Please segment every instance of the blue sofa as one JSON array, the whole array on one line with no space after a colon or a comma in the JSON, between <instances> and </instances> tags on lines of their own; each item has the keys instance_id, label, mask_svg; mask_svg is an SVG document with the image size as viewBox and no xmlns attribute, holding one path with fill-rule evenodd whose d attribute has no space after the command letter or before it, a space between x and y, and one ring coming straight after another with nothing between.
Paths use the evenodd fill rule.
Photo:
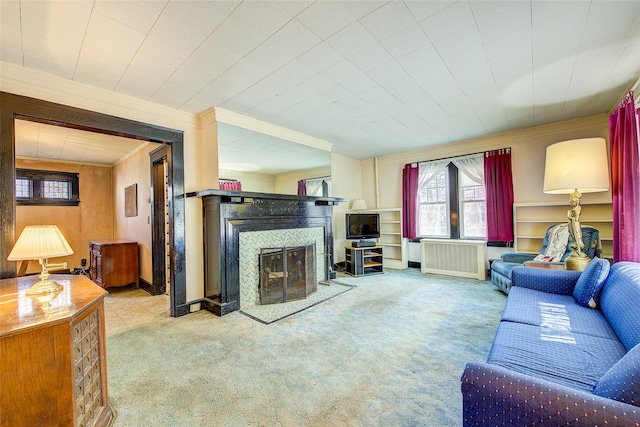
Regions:
<instances>
[{"instance_id":1,"label":"blue sofa","mask_svg":"<svg viewBox=\"0 0 640 427\"><path fill-rule=\"evenodd\" d=\"M464 426L533 425L601 425L640 426L640 263L618 262L609 269L608 261L596 257L583 272L543 269L520 266L512 269L512 286L486 363L472 362L467 364L461 379ZM597 309L588 308L596 303Z\"/></svg>"}]
</instances>

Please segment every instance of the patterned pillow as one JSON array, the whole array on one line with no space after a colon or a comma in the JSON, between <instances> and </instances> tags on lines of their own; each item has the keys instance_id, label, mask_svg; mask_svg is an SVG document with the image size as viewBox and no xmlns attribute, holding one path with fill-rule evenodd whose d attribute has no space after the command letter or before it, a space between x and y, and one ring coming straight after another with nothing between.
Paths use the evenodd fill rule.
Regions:
<instances>
[{"instance_id":1,"label":"patterned pillow","mask_svg":"<svg viewBox=\"0 0 640 427\"><path fill-rule=\"evenodd\" d=\"M582 273L579 278L574 289L573 294L574 299L581 305L587 307L596 308L597 304L596 302L603 284L609 272L610 266L608 260L599 258L593 258L587 267Z\"/></svg>"},{"instance_id":2,"label":"patterned pillow","mask_svg":"<svg viewBox=\"0 0 640 427\"><path fill-rule=\"evenodd\" d=\"M640 343L633 348L621 359L607 371L594 387L593 393L599 396L613 399L633 405L640 406Z\"/></svg>"}]
</instances>

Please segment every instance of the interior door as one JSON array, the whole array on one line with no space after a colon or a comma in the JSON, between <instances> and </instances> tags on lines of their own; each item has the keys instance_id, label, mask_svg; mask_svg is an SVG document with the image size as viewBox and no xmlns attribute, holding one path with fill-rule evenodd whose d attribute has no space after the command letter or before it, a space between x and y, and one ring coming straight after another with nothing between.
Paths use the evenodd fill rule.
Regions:
<instances>
[{"instance_id":1,"label":"interior door","mask_svg":"<svg viewBox=\"0 0 640 427\"><path fill-rule=\"evenodd\" d=\"M167 255L168 247L167 235L169 231L168 210L168 194L167 194L169 182L166 171L168 170L167 164L170 158L167 146L162 146L150 153L152 197L151 202L152 251L152 289L147 290L154 295L159 295L167 292L167 282L171 283L170 273L171 275L170 263L170 259Z\"/></svg>"}]
</instances>

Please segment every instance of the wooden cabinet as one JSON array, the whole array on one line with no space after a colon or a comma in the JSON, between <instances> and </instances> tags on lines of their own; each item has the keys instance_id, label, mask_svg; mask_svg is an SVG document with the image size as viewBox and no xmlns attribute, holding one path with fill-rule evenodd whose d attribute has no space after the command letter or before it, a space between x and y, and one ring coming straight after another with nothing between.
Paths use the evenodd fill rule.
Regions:
<instances>
[{"instance_id":1,"label":"wooden cabinet","mask_svg":"<svg viewBox=\"0 0 640 427\"><path fill-rule=\"evenodd\" d=\"M89 242L90 250L90 262L89 277L97 284L104 288L124 286L135 283L138 287L139 273L139 263L138 246L137 242L125 240L92 240Z\"/></svg>"},{"instance_id":2,"label":"wooden cabinet","mask_svg":"<svg viewBox=\"0 0 640 427\"><path fill-rule=\"evenodd\" d=\"M547 229L552 225L567 222L567 212L569 208L568 197L566 204L552 203L520 203L514 204L514 248L516 252L533 253L539 253ZM613 251L613 234L612 203L597 203L587 204L583 203L580 221L583 226L587 225L598 229L603 251L602 257L611 258Z\"/></svg>"},{"instance_id":3,"label":"wooden cabinet","mask_svg":"<svg viewBox=\"0 0 640 427\"><path fill-rule=\"evenodd\" d=\"M357 276L373 274L379 274L384 272L383 261L383 246L359 247L345 246L345 256L346 272L354 276Z\"/></svg>"},{"instance_id":4,"label":"wooden cabinet","mask_svg":"<svg viewBox=\"0 0 640 427\"><path fill-rule=\"evenodd\" d=\"M62 291L42 296L26 296L25 291L39 280L39 276L31 276L0 280L0 426L107 426L112 416L108 404L105 328L103 300L107 293L84 276L52 275L51 279L63 285Z\"/></svg>"},{"instance_id":5,"label":"wooden cabinet","mask_svg":"<svg viewBox=\"0 0 640 427\"><path fill-rule=\"evenodd\" d=\"M380 217L380 237L377 241L377 245L384 247L384 253L383 260L384 268L399 269L404 269L408 268L408 240L402 236L402 212L400 208L382 208L380 209L369 209L363 212L379 213Z\"/></svg>"}]
</instances>

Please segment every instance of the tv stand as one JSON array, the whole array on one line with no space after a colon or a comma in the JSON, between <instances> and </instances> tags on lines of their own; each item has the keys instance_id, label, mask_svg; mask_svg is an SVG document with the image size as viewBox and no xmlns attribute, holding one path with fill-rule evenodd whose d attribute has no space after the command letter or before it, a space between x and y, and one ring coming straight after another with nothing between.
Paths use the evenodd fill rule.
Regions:
<instances>
[{"instance_id":1,"label":"tv stand","mask_svg":"<svg viewBox=\"0 0 640 427\"><path fill-rule=\"evenodd\" d=\"M346 272L353 276L359 276L373 274L380 274L384 272L383 267L383 247L379 246L361 247L345 246L345 258Z\"/></svg>"}]
</instances>

